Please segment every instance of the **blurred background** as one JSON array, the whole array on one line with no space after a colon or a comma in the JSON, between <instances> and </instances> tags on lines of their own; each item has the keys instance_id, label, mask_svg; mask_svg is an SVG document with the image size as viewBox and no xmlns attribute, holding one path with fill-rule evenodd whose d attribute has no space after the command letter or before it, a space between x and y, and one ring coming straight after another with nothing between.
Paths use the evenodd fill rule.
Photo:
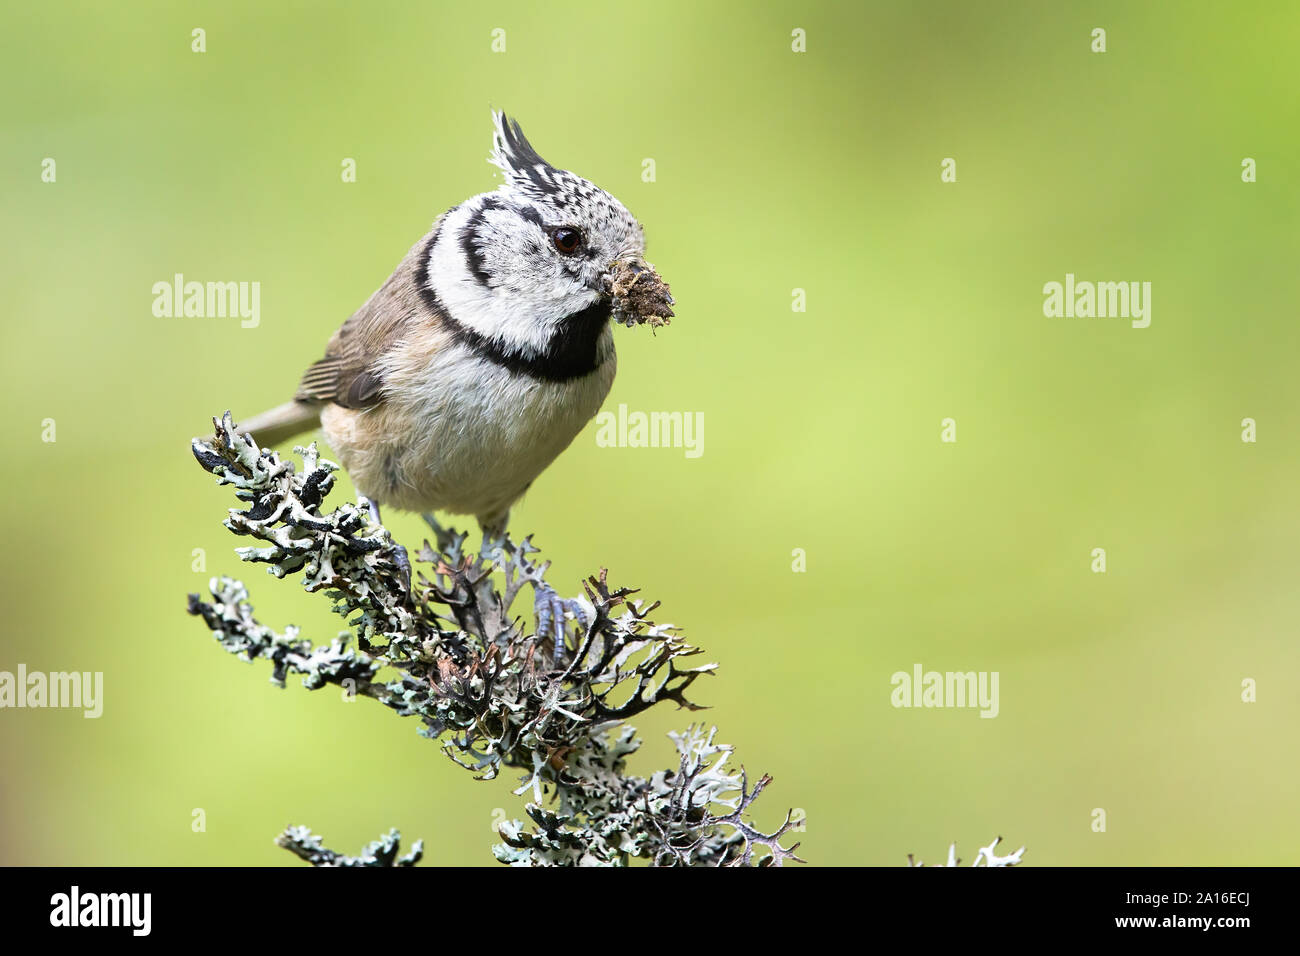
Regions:
<instances>
[{"instance_id":1,"label":"blurred background","mask_svg":"<svg viewBox=\"0 0 1300 956\"><path fill-rule=\"evenodd\" d=\"M103 717L32 709L0 711L0 863L300 865L271 840L288 823L306 824L347 853L395 825L436 864L490 865L495 823L522 813L513 777L480 784L384 708L268 684L269 669L225 655L184 603L216 573L243 577L262 622L326 642L341 626L323 600L238 561L221 521L234 498L194 464L188 442L227 407L240 418L287 399L303 369L443 210L500 182L487 162L491 107L514 113L543 157L607 187L639 217L680 306L668 330L616 329L620 371L606 408L704 413L704 450L597 447L594 423L538 481L511 519L514 532L535 534L563 591L604 565L615 583L639 586L721 669L691 695L710 711L652 713L641 720L640 773L675 763L666 733L703 717L751 771L773 774L757 820L774 826L790 806L807 819L801 855L814 864L902 865L908 853L938 861L954 839L966 861L999 833L1032 864L1294 864L1297 796L1300 412L1295 38L1300 12L1293 4L664 3L638 5L230 3L6 6L0 118L3 442L8 531L0 556L4 609L0 669L103 671ZM1043 285L1065 278L1152 282L1151 324L1043 316ZM893 708L890 676L914 668L1000 673L1000 711ZM152 285L181 272L188 280L260 282L260 325L229 318L155 318ZM388 514L390 527L411 545L424 535L418 517ZM1256 159L1258 182L1242 183L1243 158ZM1258 442L1242 442L1242 419L1257 421ZM956 183L940 182L943 159L956 160ZM193 28L206 30L206 53L191 52Z\"/></svg>"}]
</instances>

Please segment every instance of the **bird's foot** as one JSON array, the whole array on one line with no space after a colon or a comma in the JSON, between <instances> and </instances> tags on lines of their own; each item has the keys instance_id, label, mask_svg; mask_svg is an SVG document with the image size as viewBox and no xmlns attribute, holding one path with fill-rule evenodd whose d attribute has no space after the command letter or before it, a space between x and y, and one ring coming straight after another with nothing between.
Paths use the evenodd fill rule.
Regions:
<instances>
[{"instance_id":1,"label":"bird's foot","mask_svg":"<svg viewBox=\"0 0 1300 956\"><path fill-rule=\"evenodd\" d=\"M585 630L590 624L586 608L578 598L564 598L553 588L543 581L533 580L534 592L534 609L537 621L537 632L540 637L553 637L555 641L557 660L563 643L566 614L578 623L580 629Z\"/></svg>"}]
</instances>

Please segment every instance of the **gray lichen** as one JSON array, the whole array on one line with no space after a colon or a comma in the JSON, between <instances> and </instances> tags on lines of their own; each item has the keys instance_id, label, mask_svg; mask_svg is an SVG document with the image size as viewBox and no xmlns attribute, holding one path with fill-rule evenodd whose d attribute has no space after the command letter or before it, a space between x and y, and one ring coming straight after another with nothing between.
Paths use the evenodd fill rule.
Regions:
<instances>
[{"instance_id":1,"label":"gray lichen","mask_svg":"<svg viewBox=\"0 0 1300 956\"><path fill-rule=\"evenodd\" d=\"M334 485L336 466L320 457L314 445L301 450L302 470L237 433L227 412L210 440L193 440L195 458L242 502L224 521L228 530L264 543L237 550L242 560L265 563L277 578L299 573L308 592L324 591L349 628L327 645L315 646L291 626L279 633L256 620L243 583L223 576L210 582L210 601L190 594L189 612L201 616L225 650L249 660L268 659L273 683L283 686L289 674L301 675L308 690L334 684L419 721L421 734L439 741L449 757L486 780L506 769L521 771L526 820L504 823L495 858L510 865L626 865L636 857L656 865L779 865L799 857L782 843L795 825L790 813L773 833L750 823L751 806L771 780L764 775L751 786L743 769L731 769L732 747L716 742L716 730L693 726L673 736L676 764L645 779L628 773L627 758L641 746L627 720L664 701L697 710L685 694L714 664L691 665L700 651L681 638L673 625L650 620L659 605L635 598L636 590L609 586L604 568L584 583L583 613L531 628L510 609L525 585L547 590L546 570L529 538L479 555L465 551L465 537L434 526L435 538L414 555L417 571L409 589L390 532L370 519L367 509L348 502L325 514L321 506ZM314 865L410 865L420 857L421 847L398 860L396 830L354 859L326 849L309 830L291 826L277 841Z\"/></svg>"},{"instance_id":2,"label":"gray lichen","mask_svg":"<svg viewBox=\"0 0 1300 956\"><path fill-rule=\"evenodd\" d=\"M408 855L398 857L400 846L400 833L395 828L379 839L366 845L357 858L343 855L324 847L321 838L305 827L289 826L276 840L277 845L289 850L313 866L330 867L413 867L423 856L423 842L418 840Z\"/></svg>"},{"instance_id":3,"label":"gray lichen","mask_svg":"<svg viewBox=\"0 0 1300 956\"><path fill-rule=\"evenodd\" d=\"M981 864L986 867L1008 867L1018 865L1025 851L1024 845L1014 852L1004 856L997 855L995 849L1003 838L999 836L989 846L980 848L971 866L978 868ZM956 856L956 843L952 843L949 848L948 857L946 863L927 865L932 867L958 867L962 861ZM919 860L915 860L909 853L908 860L908 867L923 867L928 866Z\"/></svg>"}]
</instances>

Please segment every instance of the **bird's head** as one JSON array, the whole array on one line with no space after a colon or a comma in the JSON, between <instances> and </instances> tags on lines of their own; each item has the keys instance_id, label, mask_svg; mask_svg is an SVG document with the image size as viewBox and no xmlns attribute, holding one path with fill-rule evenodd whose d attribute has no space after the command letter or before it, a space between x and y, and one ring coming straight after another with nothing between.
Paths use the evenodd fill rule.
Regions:
<instances>
[{"instance_id":1,"label":"bird's head","mask_svg":"<svg viewBox=\"0 0 1300 956\"><path fill-rule=\"evenodd\" d=\"M497 111L490 162L501 169L505 180L495 192L474 196L445 215L428 261L428 282L455 321L510 352L531 355L556 347L557 339L570 342L579 331L603 330L609 318L661 321L671 314L671 295L644 258L643 228L619 200L584 178L546 163L527 140L518 123ZM646 303L647 290L661 290Z\"/></svg>"}]
</instances>

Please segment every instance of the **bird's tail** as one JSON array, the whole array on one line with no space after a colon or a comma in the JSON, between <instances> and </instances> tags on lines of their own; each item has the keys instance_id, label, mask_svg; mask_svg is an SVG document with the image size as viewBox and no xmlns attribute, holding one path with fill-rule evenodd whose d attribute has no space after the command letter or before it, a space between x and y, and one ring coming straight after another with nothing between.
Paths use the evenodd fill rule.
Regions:
<instances>
[{"instance_id":1,"label":"bird's tail","mask_svg":"<svg viewBox=\"0 0 1300 956\"><path fill-rule=\"evenodd\" d=\"M301 433L317 426L319 422L321 405L296 400L281 405L254 416L240 423L237 428L237 434L250 434L261 447L274 447Z\"/></svg>"}]
</instances>

